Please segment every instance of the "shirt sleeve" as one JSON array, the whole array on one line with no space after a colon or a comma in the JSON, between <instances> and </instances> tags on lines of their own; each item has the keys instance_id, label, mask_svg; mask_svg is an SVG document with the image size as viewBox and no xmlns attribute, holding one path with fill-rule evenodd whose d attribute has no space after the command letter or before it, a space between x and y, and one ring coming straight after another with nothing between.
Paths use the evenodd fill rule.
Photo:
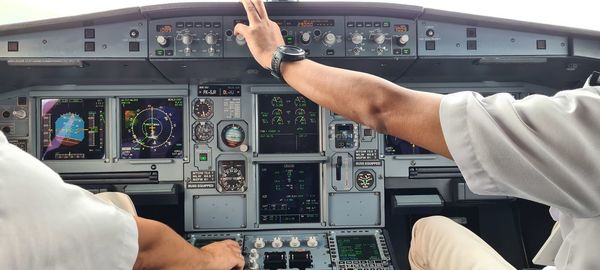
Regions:
<instances>
[{"instance_id":1,"label":"shirt sleeve","mask_svg":"<svg viewBox=\"0 0 600 270\"><path fill-rule=\"evenodd\" d=\"M0 265L5 269L132 269L138 254L138 235L136 222L131 215L97 198L89 192L78 187L64 183L60 176L34 157L7 142L4 136L0 131L0 229Z\"/></svg>"},{"instance_id":2,"label":"shirt sleeve","mask_svg":"<svg viewBox=\"0 0 600 270\"><path fill-rule=\"evenodd\" d=\"M512 196L532 200L572 212L581 217L592 217L600 215L600 167L597 160L600 155L600 86L559 92L554 96L533 95L517 101L509 94L498 94L485 98L475 92L462 92L448 95L443 98L440 108L440 119L444 136L450 152L470 188L479 194Z\"/></svg>"}]
</instances>

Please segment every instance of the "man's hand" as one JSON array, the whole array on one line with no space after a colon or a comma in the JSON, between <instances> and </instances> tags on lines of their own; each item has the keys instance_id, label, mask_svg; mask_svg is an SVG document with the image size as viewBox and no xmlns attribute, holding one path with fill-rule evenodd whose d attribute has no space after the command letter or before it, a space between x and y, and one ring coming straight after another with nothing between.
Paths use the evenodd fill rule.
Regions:
<instances>
[{"instance_id":1,"label":"man's hand","mask_svg":"<svg viewBox=\"0 0 600 270\"><path fill-rule=\"evenodd\" d=\"M247 13L249 21L249 25L245 25L240 23L236 25L234 31L235 35L242 35L246 40L249 48L253 56L256 60L263 68L270 69L271 67L271 60L276 48L284 44L283 38L279 26L274 22L269 19L264 4L262 0L241 0L242 3Z\"/></svg>"},{"instance_id":2,"label":"man's hand","mask_svg":"<svg viewBox=\"0 0 600 270\"><path fill-rule=\"evenodd\" d=\"M201 264L198 269L206 270L239 269L244 269L244 258L241 254L241 249L236 241L228 240L224 241L216 242L203 247L198 251L202 254L199 257Z\"/></svg>"}]
</instances>

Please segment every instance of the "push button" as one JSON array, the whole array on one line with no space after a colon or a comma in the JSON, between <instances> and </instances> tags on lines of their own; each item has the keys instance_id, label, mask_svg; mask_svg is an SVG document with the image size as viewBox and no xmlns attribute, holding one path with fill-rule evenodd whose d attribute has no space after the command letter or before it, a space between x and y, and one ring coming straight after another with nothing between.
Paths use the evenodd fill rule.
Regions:
<instances>
[{"instance_id":1,"label":"push button","mask_svg":"<svg viewBox=\"0 0 600 270\"><path fill-rule=\"evenodd\" d=\"M18 52L19 50L19 42L17 41L8 41L8 48L7 46L8 52Z\"/></svg>"},{"instance_id":2,"label":"push button","mask_svg":"<svg viewBox=\"0 0 600 270\"><path fill-rule=\"evenodd\" d=\"M87 52L94 52L95 50L95 42L84 42L84 51Z\"/></svg>"},{"instance_id":3,"label":"push button","mask_svg":"<svg viewBox=\"0 0 600 270\"><path fill-rule=\"evenodd\" d=\"M129 42L129 51L132 52L139 52L140 50L140 43L136 41L137 42Z\"/></svg>"}]
</instances>

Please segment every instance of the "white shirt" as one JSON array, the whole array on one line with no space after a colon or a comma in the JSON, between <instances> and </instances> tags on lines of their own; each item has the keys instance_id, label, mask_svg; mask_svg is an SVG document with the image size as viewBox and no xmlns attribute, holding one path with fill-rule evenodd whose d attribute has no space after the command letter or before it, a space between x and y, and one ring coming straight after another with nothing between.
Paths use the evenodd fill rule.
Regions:
<instances>
[{"instance_id":1,"label":"white shirt","mask_svg":"<svg viewBox=\"0 0 600 270\"><path fill-rule=\"evenodd\" d=\"M555 259L557 269L600 269L600 150L600 87L587 87L582 89L558 92L554 97L534 95L516 101L510 94L499 94L485 98L474 92L463 92L449 95L443 98L440 110L440 117L445 140L452 155L470 188L476 193L492 195L506 195L523 198L548 205L560 213L558 219L564 241Z\"/></svg>"},{"instance_id":2,"label":"white shirt","mask_svg":"<svg viewBox=\"0 0 600 270\"><path fill-rule=\"evenodd\" d=\"M64 183L59 175L32 156L13 145L8 143L6 137L0 131L0 269L36 269L58 269L62 270L77 269L132 269L136 259L138 250L138 240L137 225L131 215L97 198L87 191L75 186Z\"/></svg>"}]
</instances>

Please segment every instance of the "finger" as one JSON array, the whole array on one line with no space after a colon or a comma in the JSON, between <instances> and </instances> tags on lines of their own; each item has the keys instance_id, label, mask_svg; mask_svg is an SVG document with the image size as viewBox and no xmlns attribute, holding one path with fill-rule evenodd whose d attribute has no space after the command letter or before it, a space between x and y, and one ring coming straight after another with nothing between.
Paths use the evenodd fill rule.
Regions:
<instances>
[{"instance_id":1,"label":"finger","mask_svg":"<svg viewBox=\"0 0 600 270\"><path fill-rule=\"evenodd\" d=\"M250 27L246 25L241 23L238 23L234 28L234 35L236 35L236 36L241 34L244 37L246 37L245 33L246 34L249 28Z\"/></svg>"},{"instance_id":2,"label":"finger","mask_svg":"<svg viewBox=\"0 0 600 270\"><path fill-rule=\"evenodd\" d=\"M242 3L247 13L248 18L250 23L250 25L260 23L261 19L258 13L257 12L256 7L249 1L251 0L241 0Z\"/></svg>"},{"instance_id":3,"label":"finger","mask_svg":"<svg viewBox=\"0 0 600 270\"><path fill-rule=\"evenodd\" d=\"M268 15L263 0L251 0L258 13L261 18L261 19L265 20L268 19Z\"/></svg>"},{"instance_id":4,"label":"finger","mask_svg":"<svg viewBox=\"0 0 600 270\"><path fill-rule=\"evenodd\" d=\"M237 261L236 264L235 268L240 270L244 269L245 263L245 261L242 255L241 257L236 260Z\"/></svg>"}]
</instances>

